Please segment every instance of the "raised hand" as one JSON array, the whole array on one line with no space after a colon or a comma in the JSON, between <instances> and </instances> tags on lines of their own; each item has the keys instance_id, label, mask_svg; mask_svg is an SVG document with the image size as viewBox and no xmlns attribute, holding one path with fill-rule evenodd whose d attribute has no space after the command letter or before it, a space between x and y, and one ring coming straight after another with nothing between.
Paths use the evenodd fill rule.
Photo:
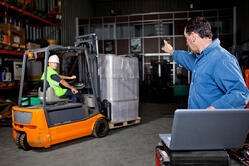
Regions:
<instances>
[{"instance_id":1,"label":"raised hand","mask_svg":"<svg viewBox=\"0 0 249 166\"><path fill-rule=\"evenodd\" d=\"M164 45L161 49L165 52L170 54L171 55L172 55L174 51L173 47L169 44L168 43L166 40L162 40L164 41Z\"/></svg>"}]
</instances>

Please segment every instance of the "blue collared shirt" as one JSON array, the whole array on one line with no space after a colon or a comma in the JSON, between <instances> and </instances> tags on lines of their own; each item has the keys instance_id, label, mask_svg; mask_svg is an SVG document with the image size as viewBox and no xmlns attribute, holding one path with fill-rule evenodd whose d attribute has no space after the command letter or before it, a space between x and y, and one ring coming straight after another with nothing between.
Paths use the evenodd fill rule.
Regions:
<instances>
[{"instance_id":1,"label":"blue collared shirt","mask_svg":"<svg viewBox=\"0 0 249 166\"><path fill-rule=\"evenodd\" d=\"M244 81L237 59L230 53L220 46L220 39L216 39L199 54L194 54L190 52L182 51L174 51L172 57L176 62L184 67L188 70L192 72L192 76L191 81L189 94L188 107L190 109L204 109L210 106L213 106L218 109L231 108L244 108L249 100L249 92Z\"/></svg>"}]
</instances>

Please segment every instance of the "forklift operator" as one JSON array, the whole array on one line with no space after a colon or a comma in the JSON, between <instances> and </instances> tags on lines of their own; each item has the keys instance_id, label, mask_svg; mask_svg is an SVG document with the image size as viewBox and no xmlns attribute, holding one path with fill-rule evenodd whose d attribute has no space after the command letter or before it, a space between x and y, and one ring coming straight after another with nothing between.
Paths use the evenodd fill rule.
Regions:
<instances>
[{"instance_id":1,"label":"forklift operator","mask_svg":"<svg viewBox=\"0 0 249 166\"><path fill-rule=\"evenodd\" d=\"M188 109L224 109L245 108L246 105L249 99L249 92L244 81L239 64L236 57L220 46L220 40L218 39L212 40L212 32L210 23L202 17L191 18L184 29L184 35L186 39L187 46L190 48L191 52L174 50L168 42L164 40L164 45L162 48L163 51L169 53L176 62L188 70L192 72L188 103Z\"/></svg>"},{"instance_id":2,"label":"forklift operator","mask_svg":"<svg viewBox=\"0 0 249 166\"><path fill-rule=\"evenodd\" d=\"M69 76L59 75L56 70L58 66L59 62L59 59L57 55L54 55L50 56L48 61L47 76L47 80L49 84L54 90L56 96L61 97L70 97L73 103L75 103L78 101L77 96L78 90L71 86L65 79L76 79L76 76L74 75L70 77ZM69 89L64 89L58 84L61 84L67 88ZM41 79L42 80L44 80L44 74L43 72Z\"/></svg>"}]
</instances>

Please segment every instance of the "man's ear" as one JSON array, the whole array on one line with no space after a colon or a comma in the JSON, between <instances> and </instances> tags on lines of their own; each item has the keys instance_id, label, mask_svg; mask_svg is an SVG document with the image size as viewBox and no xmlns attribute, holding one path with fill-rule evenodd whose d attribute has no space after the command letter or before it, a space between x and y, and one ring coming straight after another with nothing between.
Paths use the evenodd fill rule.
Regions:
<instances>
[{"instance_id":1,"label":"man's ear","mask_svg":"<svg viewBox=\"0 0 249 166\"><path fill-rule=\"evenodd\" d=\"M191 32L191 38L192 42L195 42L198 36L197 35L195 32Z\"/></svg>"}]
</instances>

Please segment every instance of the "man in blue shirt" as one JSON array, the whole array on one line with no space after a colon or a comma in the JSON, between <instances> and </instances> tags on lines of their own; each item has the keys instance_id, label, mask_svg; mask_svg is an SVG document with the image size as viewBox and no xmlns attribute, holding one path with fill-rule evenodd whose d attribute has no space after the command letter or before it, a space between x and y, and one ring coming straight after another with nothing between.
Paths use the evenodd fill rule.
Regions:
<instances>
[{"instance_id":1,"label":"man in blue shirt","mask_svg":"<svg viewBox=\"0 0 249 166\"><path fill-rule=\"evenodd\" d=\"M212 36L211 26L209 22L202 17L197 17L190 20L187 24L184 30L184 35L186 39L186 42L191 51L192 52L182 51L177 51L173 49L171 45L164 40L164 47L162 47L162 50L172 55L172 57L176 62L184 67L188 70L192 72L192 77L190 87L188 105L188 109L213 109L236 108L244 108L249 100L249 92L244 81L237 59L226 50L220 46L220 40L218 39L212 40Z\"/></svg>"}]
</instances>

